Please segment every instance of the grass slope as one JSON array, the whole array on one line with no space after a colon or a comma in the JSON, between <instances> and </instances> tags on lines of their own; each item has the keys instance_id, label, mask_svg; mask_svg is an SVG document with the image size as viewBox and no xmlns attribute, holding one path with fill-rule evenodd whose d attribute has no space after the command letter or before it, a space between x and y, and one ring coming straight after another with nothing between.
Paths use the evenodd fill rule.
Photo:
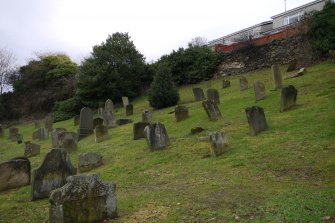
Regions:
<instances>
[{"instance_id":1,"label":"grass slope","mask_svg":"<svg viewBox=\"0 0 335 223\"><path fill-rule=\"evenodd\" d=\"M239 91L239 76L229 77L232 87L222 90L222 80L214 80L196 85L180 88L181 103L189 107L190 118L176 124L173 114L168 114L173 108L152 111L154 119L165 124L171 140L171 146L165 150L150 153L144 140L132 140L132 124L108 130L112 138L107 141L97 144L92 136L80 141L78 151L71 154L71 160L76 166L78 153L86 152L100 152L104 157L105 165L90 172L98 172L104 180L114 181L117 185L119 218L110 222L313 222L334 221L335 214L335 65L328 62L309 68L304 76L297 78L284 80L284 85L293 84L298 90L298 105L293 109L284 113L279 112L280 91L273 91L269 68L246 74L250 86L256 79L264 82L267 90L266 100L255 102L253 90ZM30 186L0 192L0 222L43 222L48 220L48 199L30 202ZM200 103L193 101L192 87L213 88L219 89L221 100L220 108L224 118L216 122L210 122ZM248 136L248 126L244 109L254 104L264 108L269 129L255 137ZM223 130L227 132L230 146L230 150L221 157L206 157L209 153L209 144L206 140L209 132ZM25 147L8 141L7 136L0 138L0 156L2 161L22 155ZM141 112L149 106L146 98L142 97L133 102L135 110L133 118L135 122L141 120ZM32 168L36 169L51 146L51 140L41 141L41 154L31 159ZM31 140L33 124L18 126L25 140ZM77 131L72 119L54 124L54 127L64 127L71 131ZM206 131L197 135L190 135L190 129L197 126L204 127ZM123 117L124 109L119 109L116 117Z\"/></svg>"}]
</instances>

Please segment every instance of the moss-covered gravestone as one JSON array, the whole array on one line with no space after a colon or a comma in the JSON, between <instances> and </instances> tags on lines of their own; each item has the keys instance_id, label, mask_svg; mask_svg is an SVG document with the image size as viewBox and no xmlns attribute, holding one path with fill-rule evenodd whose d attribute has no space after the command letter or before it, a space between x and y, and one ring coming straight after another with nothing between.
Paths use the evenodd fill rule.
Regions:
<instances>
[{"instance_id":1,"label":"moss-covered gravestone","mask_svg":"<svg viewBox=\"0 0 335 223\"><path fill-rule=\"evenodd\" d=\"M162 149L166 147L170 144L170 142L166 129L164 125L158 122L158 123L151 124L145 127L144 131L146 139L148 145L150 150L153 151Z\"/></svg>"},{"instance_id":2,"label":"moss-covered gravestone","mask_svg":"<svg viewBox=\"0 0 335 223\"><path fill-rule=\"evenodd\" d=\"M108 99L107 99L105 103L105 111L109 111L110 113L114 113L114 105L112 100Z\"/></svg>"},{"instance_id":3,"label":"moss-covered gravestone","mask_svg":"<svg viewBox=\"0 0 335 223\"><path fill-rule=\"evenodd\" d=\"M26 185L29 185L30 181L30 162L27 158L23 157L12 158L11 160L0 163L0 191L15 188Z\"/></svg>"},{"instance_id":4,"label":"moss-covered gravestone","mask_svg":"<svg viewBox=\"0 0 335 223\"><path fill-rule=\"evenodd\" d=\"M95 153L86 153L82 154L79 154L78 159L78 169L80 172L84 172L89 171L102 165L103 165L103 159L102 155Z\"/></svg>"},{"instance_id":5,"label":"moss-covered gravestone","mask_svg":"<svg viewBox=\"0 0 335 223\"><path fill-rule=\"evenodd\" d=\"M52 144L53 148L62 148L59 143L59 138L61 133L66 132L66 129L64 128L57 128L53 129L51 134Z\"/></svg>"},{"instance_id":6,"label":"moss-covered gravestone","mask_svg":"<svg viewBox=\"0 0 335 223\"><path fill-rule=\"evenodd\" d=\"M221 118L222 118L221 112L220 111L216 103L214 103L211 101L207 100L207 101L202 102L202 104L208 116L210 121L216 121Z\"/></svg>"},{"instance_id":7,"label":"moss-covered gravestone","mask_svg":"<svg viewBox=\"0 0 335 223\"><path fill-rule=\"evenodd\" d=\"M209 134L210 144L211 144L210 149L212 156L219 156L223 154L224 152L228 150L228 141L227 136L225 132L213 132Z\"/></svg>"},{"instance_id":8,"label":"moss-covered gravestone","mask_svg":"<svg viewBox=\"0 0 335 223\"><path fill-rule=\"evenodd\" d=\"M268 127L264 112L263 108L257 107L258 106L255 106L247 108L245 110L249 126L250 134L250 135L254 136L261 132L266 130Z\"/></svg>"},{"instance_id":9,"label":"moss-covered gravestone","mask_svg":"<svg viewBox=\"0 0 335 223\"><path fill-rule=\"evenodd\" d=\"M102 142L110 138L109 134L108 133L108 127L103 125L97 125L95 128L95 142L97 143Z\"/></svg>"},{"instance_id":10,"label":"moss-covered gravestone","mask_svg":"<svg viewBox=\"0 0 335 223\"><path fill-rule=\"evenodd\" d=\"M40 154L40 145L29 142L31 141L26 141L28 142L25 142L25 146L24 155L26 157L32 157L37 155Z\"/></svg>"},{"instance_id":11,"label":"moss-covered gravestone","mask_svg":"<svg viewBox=\"0 0 335 223\"><path fill-rule=\"evenodd\" d=\"M256 100L257 101L264 99L266 95L265 86L261 81L255 81L253 85L254 89L254 92Z\"/></svg>"},{"instance_id":12,"label":"moss-covered gravestone","mask_svg":"<svg viewBox=\"0 0 335 223\"><path fill-rule=\"evenodd\" d=\"M289 109L294 106L295 106L297 98L297 89L292 85L290 85L290 86L282 88L281 93L280 111L283 112Z\"/></svg>"},{"instance_id":13,"label":"moss-covered gravestone","mask_svg":"<svg viewBox=\"0 0 335 223\"><path fill-rule=\"evenodd\" d=\"M105 110L102 112L103 122L102 124L109 128L112 128L117 126L115 117L114 113L109 110Z\"/></svg>"},{"instance_id":14,"label":"moss-covered gravestone","mask_svg":"<svg viewBox=\"0 0 335 223\"><path fill-rule=\"evenodd\" d=\"M193 92L195 100L197 101L201 101L206 99L202 88L193 88Z\"/></svg>"},{"instance_id":15,"label":"moss-covered gravestone","mask_svg":"<svg viewBox=\"0 0 335 223\"><path fill-rule=\"evenodd\" d=\"M179 122L183 120L188 118L189 116L188 108L185 106L176 106L175 109L175 117L177 122Z\"/></svg>"}]
</instances>

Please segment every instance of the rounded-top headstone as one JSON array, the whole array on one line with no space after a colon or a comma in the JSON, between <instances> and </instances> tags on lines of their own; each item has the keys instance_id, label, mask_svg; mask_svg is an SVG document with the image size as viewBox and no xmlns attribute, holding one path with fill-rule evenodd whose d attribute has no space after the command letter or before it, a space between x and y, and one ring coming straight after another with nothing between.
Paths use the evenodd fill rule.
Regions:
<instances>
[{"instance_id":1,"label":"rounded-top headstone","mask_svg":"<svg viewBox=\"0 0 335 223\"><path fill-rule=\"evenodd\" d=\"M107 99L105 103L105 111L108 111L112 113L114 112L114 105L112 100L108 99Z\"/></svg>"}]
</instances>

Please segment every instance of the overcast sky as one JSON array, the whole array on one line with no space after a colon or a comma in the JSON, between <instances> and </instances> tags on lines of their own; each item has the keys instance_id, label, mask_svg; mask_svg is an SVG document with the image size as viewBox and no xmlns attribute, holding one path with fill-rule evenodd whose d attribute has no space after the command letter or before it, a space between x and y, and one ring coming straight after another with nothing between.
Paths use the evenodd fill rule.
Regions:
<instances>
[{"instance_id":1,"label":"overcast sky","mask_svg":"<svg viewBox=\"0 0 335 223\"><path fill-rule=\"evenodd\" d=\"M105 41L108 35L117 32L128 32L137 48L146 58L148 62L157 59L161 56L181 47L185 47L192 38L199 36L204 37L209 41L258 23L270 20L270 17L284 11L284 0L256 0L252 1L222 0L118 0L0 0L0 48L5 48L13 53L18 60L18 65L23 65L38 52L62 52L67 54L76 62L89 55L93 46ZM313 0L286 0L287 10L312 1Z\"/></svg>"}]
</instances>

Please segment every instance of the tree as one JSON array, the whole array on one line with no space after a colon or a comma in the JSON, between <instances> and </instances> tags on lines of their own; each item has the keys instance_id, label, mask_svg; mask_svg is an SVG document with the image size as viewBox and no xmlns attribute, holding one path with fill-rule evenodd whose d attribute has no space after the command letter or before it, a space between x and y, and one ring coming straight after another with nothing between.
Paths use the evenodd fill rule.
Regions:
<instances>
[{"instance_id":1,"label":"tree","mask_svg":"<svg viewBox=\"0 0 335 223\"><path fill-rule=\"evenodd\" d=\"M178 89L175 87L171 77L171 71L167 66L163 65L159 66L155 77L151 85L151 87L149 93L149 102L152 107L157 108L163 108L171 106L176 105L179 100L179 96Z\"/></svg>"},{"instance_id":2,"label":"tree","mask_svg":"<svg viewBox=\"0 0 335 223\"><path fill-rule=\"evenodd\" d=\"M1 96L10 82L10 77L14 75L13 74L15 71L15 60L16 60L12 53L3 48L4 49L0 49L0 94Z\"/></svg>"},{"instance_id":3,"label":"tree","mask_svg":"<svg viewBox=\"0 0 335 223\"><path fill-rule=\"evenodd\" d=\"M198 37L193 38L188 44L189 47L203 46L207 45L207 41L208 42L206 38L198 36Z\"/></svg>"},{"instance_id":4,"label":"tree","mask_svg":"<svg viewBox=\"0 0 335 223\"><path fill-rule=\"evenodd\" d=\"M93 51L90 57L85 59L80 68L77 90L77 95L84 104L93 107L97 107L100 101L104 101L109 98L113 100L119 100L122 96L135 97L139 95L145 87L147 85L149 85L152 78L152 73L145 63L144 60L144 56L138 51L127 33L120 33L118 32L108 36L105 42L102 43L93 47Z\"/></svg>"}]
</instances>

